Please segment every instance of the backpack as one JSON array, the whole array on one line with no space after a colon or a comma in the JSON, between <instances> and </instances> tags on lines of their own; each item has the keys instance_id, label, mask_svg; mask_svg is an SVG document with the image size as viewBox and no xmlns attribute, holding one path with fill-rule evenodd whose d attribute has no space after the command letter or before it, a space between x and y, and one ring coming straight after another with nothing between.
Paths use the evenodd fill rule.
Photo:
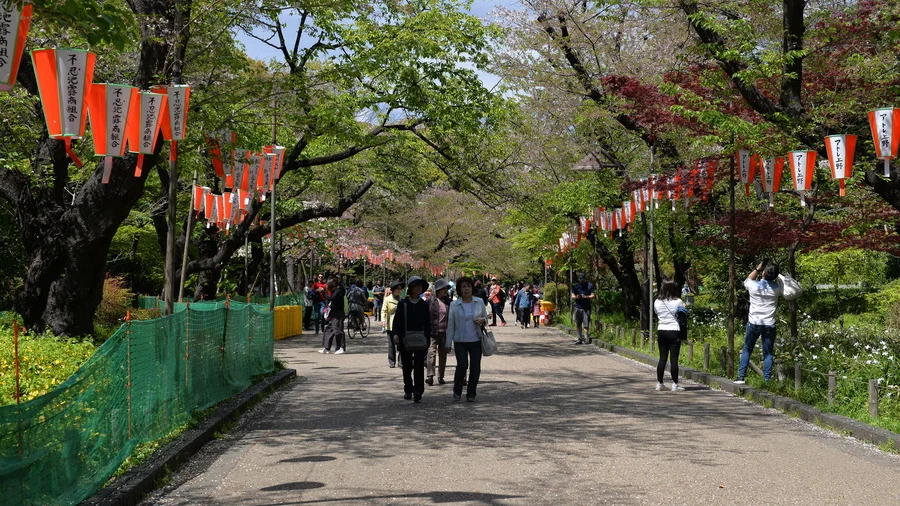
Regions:
<instances>
[{"instance_id":1,"label":"backpack","mask_svg":"<svg viewBox=\"0 0 900 506\"><path fill-rule=\"evenodd\" d=\"M501 287L499 291L498 294L497 294L501 304L505 303L507 299L507 294Z\"/></svg>"},{"instance_id":2,"label":"backpack","mask_svg":"<svg viewBox=\"0 0 900 506\"><path fill-rule=\"evenodd\" d=\"M348 300L353 303L360 305L364 305L366 301L366 294L362 289L358 287L354 287L348 294Z\"/></svg>"}]
</instances>

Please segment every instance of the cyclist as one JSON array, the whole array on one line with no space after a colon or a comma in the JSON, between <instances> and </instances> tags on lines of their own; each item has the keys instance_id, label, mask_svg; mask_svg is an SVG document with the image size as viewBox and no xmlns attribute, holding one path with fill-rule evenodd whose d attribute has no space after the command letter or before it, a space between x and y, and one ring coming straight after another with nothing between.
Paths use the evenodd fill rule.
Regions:
<instances>
[{"instance_id":1,"label":"cyclist","mask_svg":"<svg viewBox=\"0 0 900 506\"><path fill-rule=\"evenodd\" d=\"M348 293L350 323L357 330L361 330L361 323L365 318L365 310L368 299L368 294L362 279L357 279L351 288Z\"/></svg>"}]
</instances>

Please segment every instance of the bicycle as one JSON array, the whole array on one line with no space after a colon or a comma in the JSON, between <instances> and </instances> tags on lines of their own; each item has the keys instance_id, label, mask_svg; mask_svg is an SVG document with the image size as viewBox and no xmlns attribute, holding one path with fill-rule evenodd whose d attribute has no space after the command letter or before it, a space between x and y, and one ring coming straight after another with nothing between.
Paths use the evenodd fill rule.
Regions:
<instances>
[{"instance_id":1,"label":"bicycle","mask_svg":"<svg viewBox=\"0 0 900 506\"><path fill-rule=\"evenodd\" d=\"M362 338L368 337L370 328L369 317L360 311L351 311L347 319L347 334L350 339L355 338L356 333L359 333Z\"/></svg>"}]
</instances>

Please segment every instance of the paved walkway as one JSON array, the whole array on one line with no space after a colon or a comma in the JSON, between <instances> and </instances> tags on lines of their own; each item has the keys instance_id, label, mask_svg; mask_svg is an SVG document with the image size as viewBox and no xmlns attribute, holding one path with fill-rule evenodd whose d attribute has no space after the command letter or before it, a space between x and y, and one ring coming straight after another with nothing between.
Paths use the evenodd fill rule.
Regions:
<instances>
[{"instance_id":1,"label":"paved walkway","mask_svg":"<svg viewBox=\"0 0 900 506\"><path fill-rule=\"evenodd\" d=\"M210 444L163 489L146 500L154 504L560 504L900 504L900 458L723 393L685 382L686 392L656 392L653 369L588 346L574 346L571 339L552 329L521 329L511 326L495 330L502 354L485 358L477 403L452 402L450 385L427 387L421 405L403 400L400 369L388 369L383 334L350 341L347 355L321 355L319 337L305 336L278 343L276 354L302 378L263 402L223 438Z\"/></svg>"}]
</instances>

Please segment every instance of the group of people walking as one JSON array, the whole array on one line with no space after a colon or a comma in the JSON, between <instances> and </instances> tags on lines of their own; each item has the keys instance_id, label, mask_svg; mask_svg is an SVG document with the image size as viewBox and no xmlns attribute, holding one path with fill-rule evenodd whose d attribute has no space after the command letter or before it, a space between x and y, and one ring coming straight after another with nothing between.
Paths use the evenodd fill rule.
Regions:
<instances>
[{"instance_id":1,"label":"group of people walking","mask_svg":"<svg viewBox=\"0 0 900 506\"><path fill-rule=\"evenodd\" d=\"M456 279L456 291L458 296L454 301L450 295L450 284L448 280L438 279L432 288L433 295L426 302L421 295L430 287L426 281L414 275L406 283L406 298L399 299L403 286L401 282L391 284L391 293L385 297L381 318L388 337L388 357L389 367L401 366L403 374L404 398L418 403L423 397L425 384L433 385L436 371L438 384L445 384L447 354L454 349L457 363L453 386L453 399L459 401L466 386L466 401L475 401L481 368L482 350L482 337L487 320L487 313L483 299L474 297L475 281L465 276Z\"/></svg>"},{"instance_id":2,"label":"group of people walking","mask_svg":"<svg viewBox=\"0 0 900 506\"><path fill-rule=\"evenodd\" d=\"M487 288L465 275L457 279L455 289L457 298L452 297L453 284L445 279L437 279L432 286L419 276L413 276L405 283L396 280L388 288L376 285L372 290L376 321L380 320L388 342L388 366L402 368L405 399L421 402L425 385L444 384L448 353L455 351L457 366L453 381L453 398L460 401L464 386L467 401L475 401L481 369L482 341L486 326L507 325L503 313L506 302L510 301L518 323L523 329L528 327L533 316L536 327L540 319L538 287L523 283L514 284L507 292L495 277ZM750 308L736 384L743 384L751 356L757 341L762 338L764 381L771 378L775 337L775 313L778 297L793 298L803 290L788 276L781 275L776 264L763 262L750 273L744 283L750 297ZM673 279L664 278L653 306L658 321L657 336L659 355L656 390L681 391L678 363L681 345L687 338L687 308L680 296L682 290ZM323 347L319 353L346 353L343 324L347 314L344 301L345 289L336 277L325 281L321 273L307 288L307 317L317 333L323 327ZM573 322L578 334L577 344L588 344L594 286L580 273L577 282L572 286ZM362 311L359 300L368 300L368 290L359 281L351 289L351 310ZM667 364L670 370L671 386L665 386L664 375ZM488 324L487 303L491 306L492 323Z\"/></svg>"}]
</instances>

